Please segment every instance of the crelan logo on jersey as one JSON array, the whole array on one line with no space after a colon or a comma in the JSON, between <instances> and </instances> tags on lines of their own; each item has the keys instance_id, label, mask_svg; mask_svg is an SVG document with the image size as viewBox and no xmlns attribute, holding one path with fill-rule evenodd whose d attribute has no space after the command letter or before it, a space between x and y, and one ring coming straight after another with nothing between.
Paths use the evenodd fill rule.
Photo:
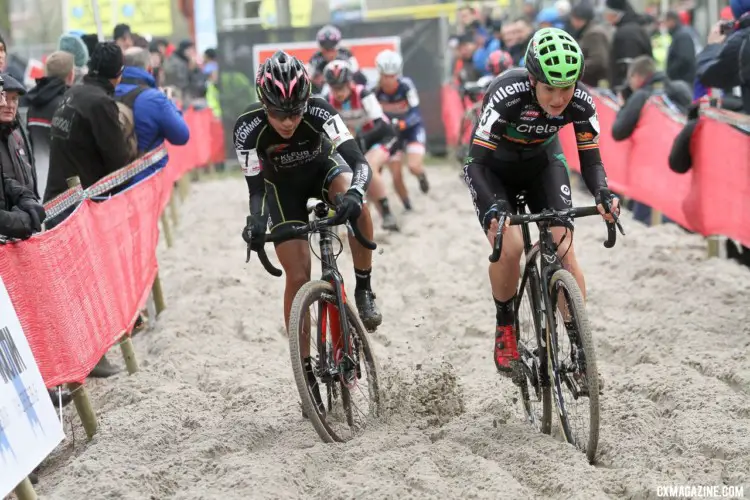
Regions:
<instances>
[{"instance_id":1,"label":"crelan logo on jersey","mask_svg":"<svg viewBox=\"0 0 750 500\"><path fill-rule=\"evenodd\" d=\"M548 125L550 124L539 125L519 124L516 128L517 131L521 133L549 134L557 133L556 132L563 127L562 126Z\"/></svg>"},{"instance_id":2,"label":"crelan logo on jersey","mask_svg":"<svg viewBox=\"0 0 750 500\"><path fill-rule=\"evenodd\" d=\"M505 99L518 93L527 92L530 90L530 84L528 80L521 82L515 82L511 84L500 87L493 93L491 100L493 104L497 104Z\"/></svg>"}]
</instances>

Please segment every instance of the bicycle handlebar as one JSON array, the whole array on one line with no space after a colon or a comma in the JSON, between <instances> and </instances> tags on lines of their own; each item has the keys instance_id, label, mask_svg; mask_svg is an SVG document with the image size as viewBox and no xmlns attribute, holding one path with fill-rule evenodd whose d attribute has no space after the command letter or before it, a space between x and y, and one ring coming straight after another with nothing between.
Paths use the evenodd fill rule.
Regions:
<instances>
[{"instance_id":1,"label":"bicycle handlebar","mask_svg":"<svg viewBox=\"0 0 750 500\"><path fill-rule=\"evenodd\" d=\"M335 216L321 219L316 219L304 224L290 225L282 228L273 233L267 233L265 236L265 243L277 243L285 241L301 236L306 236L311 233L318 232L323 229L342 224L341 222L335 222ZM268 273L276 277L282 276L282 271L274 266L269 259L264 247L257 251L260 260L263 266ZM371 250L377 249L377 245L365 237L361 232L356 223L352 223L350 226L357 241L365 248ZM247 245L247 256L246 263L249 262L252 254L251 244ZM246 222L250 224L251 217L249 215Z\"/></svg>"},{"instance_id":2,"label":"bicycle handlebar","mask_svg":"<svg viewBox=\"0 0 750 500\"><path fill-rule=\"evenodd\" d=\"M598 215L600 215L597 206L588 206L584 207L576 207L559 211L547 210L534 214L514 214L510 215L504 214L498 220L498 229L493 247L493 251L489 258L490 262L494 263L498 261L500 257L502 249L503 228L508 218L509 220L509 225L518 225L548 221L554 221L567 218L577 218ZM618 229L623 236L625 233L619 220L618 215L612 212L610 202L605 202L607 212L613 216L614 222L606 222L607 230L608 234L607 239L603 244L605 248L611 248L615 246L617 231Z\"/></svg>"}]
</instances>

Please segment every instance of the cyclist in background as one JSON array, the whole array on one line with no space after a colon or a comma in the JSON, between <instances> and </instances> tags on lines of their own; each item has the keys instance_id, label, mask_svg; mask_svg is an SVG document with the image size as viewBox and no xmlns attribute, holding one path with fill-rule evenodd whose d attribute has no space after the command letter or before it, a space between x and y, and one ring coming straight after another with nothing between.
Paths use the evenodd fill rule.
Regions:
<instances>
[{"instance_id":1,"label":"cyclist in background","mask_svg":"<svg viewBox=\"0 0 750 500\"><path fill-rule=\"evenodd\" d=\"M514 64L512 57L507 51L497 50L490 53L487 59L486 66L488 73L494 77L499 75L508 69L512 68Z\"/></svg>"},{"instance_id":2,"label":"cyclist in background","mask_svg":"<svg viewBox=\"0 0 750 500\"><path fill-rule=\"evenodd\" d=\"M350 50L340 46L342 35L340 30L336 27L332 25L326 25L318 31L316 37L320 50L313 54L309 62L312 76L313 93L319 93L322 89L325 82L323 74L326 65L331 61L336 59L348 61L352 70L355 82L362 85L367 85L367 80L363 73L359 70L359 65L357 60Z\"/></svg>"},{"instance_id":3,"label":"cyclist in background","mask_svg":"<svg viewBox=\"0 0 750 500\"><path fill-rule=\"evenodd\" d=\"M376 58L376 64L379 74L379 83L375 90L377 98L386 114L391 120L397 132L397 141L391 149L390 166L395 188L407 211L412 209L402 172L402 150L406 151L406 162L410 172L418 178L421 191L427 194L429 186L424 167L424 161L426 137L419 108L419 98L412 80L402 75L403 61L399 53L391 50L384 50Z\"/></svg>"},{"instance_id":4,"label":"cyclist in background","mask_svg":"<svg viewBox=\"0 0 750 500\"><path fill-rule=\"evenodd\" d=\"M311 85L308 74L302 62L282 51L278 51L259 67L256 78L256 90L259 101L250 105L237 120L233 133L235 148L248 184L250 203L250 220L242 235L253 251L263 248L269 217L272 233L288 223L306 223L308 219L307 202L309 198L319 198L333 205L336 195L343 194L343 199L335 208L337 221L356 223L365 237L372 240L373 229L369 211L362 203L370 181L371 169L339 114L322 98L310 97ZM287 329L291 305L299 288L310 280L311 267L309 245L306 237L276 244L276 254L287 276L284 297L284 318ZM375 329L382 321L370 283L372 252L362 246L353 236L349 238L356 279L355 300L363 324L369 329ZM309 380L314 384L308 345L302 350Z\"/></svg>"},{"instance_id":5,"label":"cyclist in background","mask_svg":"<svg viewBox=\"0 0 750 500\"><path fill-rule=\"evenodd\" d=\"M389 158L389 149L395 141L395 134L389 120L385 116L381 107L374 94L362 85L353 82L353 72L348 61L334 60L325 67L324 75L329 91L326 97L329 103L340 115L366 157L372 169L372 177L367 194L370 201L374 202L383 220L383 228L387 230L398 230L398 224L390 209L385 187L379 171Z\"/></svg>"},{"instance_id":6,"label":"cyclist in background","mask_svg":"<svg viewBox=\"0 0 750 500\"><path fill-rule=\"evenodd\" d=\"M587 88L579 82L584 68L583 54L574 39L563 30L545 27L534 34L525 54L525 67L504 72L492 82L485 96L481 118L474 130L469 153L464 169L465 181L469 188L481 226L492 247L498 228L498 220L514 212L516 195L525 189L527 204L534 213L547 209L561 210L573 206L566 162L557 133L567 124L573 123L582 175L588 189L594 196L600 212L609 222L613 219L606 206L619 213L618 201L610 192L598 147L599 125L594 102ZM489 275L496 308L496 328L494 358L498 372L510 374L518 357L516 340L514 301L520 275L520 259L523 248L522 235L518 226L505 227L502 254L499 261L489 265ZM552 231L563 266L574 275L585 296L585 286L583 274L577 262L572 242L573 220L565 220L553 225ZM565 326L570 334L575 325L566 321Z\"/></svg>"}]
</instances>

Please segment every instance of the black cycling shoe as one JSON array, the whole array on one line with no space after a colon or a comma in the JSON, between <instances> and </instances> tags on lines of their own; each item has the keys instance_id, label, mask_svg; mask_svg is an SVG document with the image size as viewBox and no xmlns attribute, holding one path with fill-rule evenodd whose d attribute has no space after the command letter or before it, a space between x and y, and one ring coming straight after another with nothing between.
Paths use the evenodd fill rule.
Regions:
<instances>
[{"instance_id":1,"label":"black cycling shoe","mask_svg":"<svg viewBox=\"0 0 750 500\"><path fill-rule=\"evenodd\" d=\"M318 410L322 415L324 412L324 407L320 393L319 386L312 367L312 358L308 357L303 360L309 387ZM307 419L308 416L303 407L302 413L303 418Z\"/></svg>"},{"instance_id":2,"label":"black cycling shoe","mask_svg":"<svg viewBox=\"0 0 750 500\"><path fill-rule=\"evenodd\" d=\"M418 177L420 189L425 194L429 192L429 183L426 177L425 173L418 175Z\"/></svg>"},{"instance_id":3,"label":"black cycling shoe","mask_svg":"<svg viewBox=\"0 0 750 500\"><path fill-rule=\"evenodd\" d=\"M397 221L395 217L392 213L388 213L390 214L383 215L382 225L383 229L391 231L399 231L399 226Z\"/></svg>"},{"instance_id":4,"label":"black cycling shoe","mask_svg":"<svg viewBox=\"0 0 750 500\"><path fill-rule=\"evenodd\" d=\"M373 332L382 322L382 316L375 302L375 293L368 289L357 289L355 292L355 300L358 311L363 324L368 331Z\"/></svg>"}]
</instances>

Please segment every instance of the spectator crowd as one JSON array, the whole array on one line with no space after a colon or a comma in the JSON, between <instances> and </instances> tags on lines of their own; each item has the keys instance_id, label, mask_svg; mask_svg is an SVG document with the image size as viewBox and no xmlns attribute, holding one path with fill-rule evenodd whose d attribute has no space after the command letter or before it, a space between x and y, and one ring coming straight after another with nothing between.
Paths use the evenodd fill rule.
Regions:
<instances>
[{"instance_id":1,"label":"spectator crowd","mask_svg":"<svg viewBox=\"0 0 750 500\"><path fill-rule=\"evenodd\" d=\"M659 96L675 111L685 116L687 123L674 142L669 159L670 169L681 174L691 168L690 141L700 114L701 104L750 115L750 0L729 0L704 41L693 26L693 4L658 14L654 11L638 13L628 0L605 0L604 8L598 9L592 0L583 0L573 5L567 0L556 0L553 5L539 9L533 1L525 0L522 15L512 18L496 7L480 8L467 5L460 8L456 30L450 44L453 56L452 76L467 106L483 95L466 91L492 72L489 61L494 51L503 51L509 54L515 66L523 66L525 52L535 29L552 26L567 30L578 42L586 59L583 83L613 97L620 106L611 131L613 139L620 141L629 139L637 127L645 104L653 96ZM728 241L727 254L750 266L750 249ZM648 224L651 220L651 208L631 200L629 206L638 220Z\"/></svg>"},{"instance_id":2,"label":"spectator crowd","mask_svg":"<svg viewBox=\"0 0 750 500\"><path fill-rule=\"evenodd\" d=\"M77 178L84 190L167 142L176 145L186 145L190 134L182 112L188 107L207 107L207 96L216 92L216 50L206 51L204 66L199 63L193 42L185 41L174 47L165 40L148 41L132 32L126 24L115 26L112 41L100 41L96 35L66 33L59 40L58 49L44 59L44 75L28 86L24 84L23 71L8 61L6 41L0 38L0 205L0 244L27 239L35 233L54 228L75 210L75 206L48 219L44 205L68 189L71 178ZM163 168L169 159L166 154L158 161L142 169L96 201L129 188ZM104 356L89 376L108 377L119 371ZM62 403L68 404L71 394L61 391ZM53 403L58 404L58 393L54 390ZM142 329L144 317L135 324Z\"/></svg>"}]
</instances>

